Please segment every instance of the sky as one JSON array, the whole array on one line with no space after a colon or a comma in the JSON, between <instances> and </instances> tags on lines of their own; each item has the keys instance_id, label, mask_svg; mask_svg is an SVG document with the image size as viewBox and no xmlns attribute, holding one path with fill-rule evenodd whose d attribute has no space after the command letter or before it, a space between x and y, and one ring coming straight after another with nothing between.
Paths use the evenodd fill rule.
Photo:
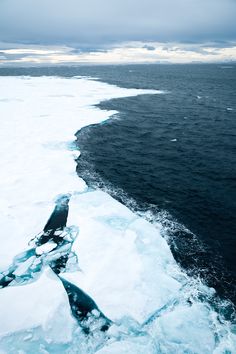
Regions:
<instances>
[{"instance_id":1,"label":"sky","mask_svg":"<svg viewBox=\"0 0 236 354\"><path fill-rule=\"evenodd\" d=\"M236 27L235 23L236 9L236 0L0 0L0 66L16 66L79 63L123 63L171 63L236 61Z\"/></svg>"}]
</instances>

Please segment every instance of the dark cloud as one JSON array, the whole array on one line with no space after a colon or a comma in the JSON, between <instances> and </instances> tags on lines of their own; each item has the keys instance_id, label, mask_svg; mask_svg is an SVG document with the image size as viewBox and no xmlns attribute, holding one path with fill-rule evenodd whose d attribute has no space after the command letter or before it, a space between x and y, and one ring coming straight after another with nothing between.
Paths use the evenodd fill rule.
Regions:
<instances>
[{"instance_id":1,"label":"dark cloud","mask_svg":"<svg viewBox=\"0 0 236 354\"><path fill-rule=\"evenodd\" d=\"M36 58L39 59L44 57L44 55L43 54L39 54L35 55L34 53L26 53L12 54L14 53L9 54L4 53L5 60L9 62L11 61L20 60L21 60L28 57L32 58ZM0 55L1 57L1 53Z\"/></svg>"},{"instance_id":2,"label":"dark cloud","mask_svg":"<svg viewBox=\"0 0 236 354\"><path fill-rule=\"evenodd\" d=\"M144 45L143 48L149 50L150 51L154 51L156 48L154 46L148 45Z\"/></svg>"},{"instance_id":3,"label":"dark cloud","mask_svg":"<svg viewBox=\"0 0 236 354\"><path fill-rule=\"evenodd\" d=\"M112 0L4 0L0 0L0 41L31 44L66 44L83 51L95 49L105 51L107 46L126 41L134 41L187 42L200 43L217 41L222 43L236 40L235 18L236 10L236 0L230 0Z\"/></svg>"},{"instance_id":4,"label":"dark cloud","mask_svg":"<svg viewBox=\"0 0 236 354\"><path fill-rule=\"evenodd\" d=\"M75 48L70 50L69 52L72 54L80 54L84 52L102 53L107 53L108 51L108 49L103 49L103 48L102 44L100 47L81 46L80 48Z\"/></svg>"}]
</instances>

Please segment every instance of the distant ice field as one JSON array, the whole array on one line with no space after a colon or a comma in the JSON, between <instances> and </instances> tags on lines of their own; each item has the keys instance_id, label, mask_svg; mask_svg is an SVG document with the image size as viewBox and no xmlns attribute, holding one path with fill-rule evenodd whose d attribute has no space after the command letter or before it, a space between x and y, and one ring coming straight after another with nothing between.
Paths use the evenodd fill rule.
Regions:
<instances>
[{"instance_id":1,"label":"distant ice field","mask_svg":"<svg viewBox=\"0 0 236 354\"><path fill-rule=\"evenodd\" d=\"M76 285L92 297L102 311L113 323L107 333L101 334L94 330L94 335L85 336L72 316L67 295L59 279L48 266L44 266L39 276L32 281L13 285L0 290L0 317L6 320L0 322L0 353L38 353L134 353L236 353L236 337L231 323L224 320L209 303L215 291L203 285L199 280L190 278L180 269L173 257L169 247L160 232L161 225L154 226L102 191L89 189L84 181L77 176L75 159L80 155L74 144L76 132L86 126L100 123L108 119L116 112L97 109L96 105L102 101L120 97L136 96L142 94L165 94L165 91L133 89L126 89L82 77L67 78L51 77L0 77L0 147L1 151L0 168L0 229L0 273L7 269L15 256L28 249L28 242L42 231L58 197L63 194L71 194L67 226L79 228L79 233L73 244L73 251L78 257L78 268L62 274L65 279ZM52 248L45 249L49 254L53 247L51 243Z\"/></svg>"}]
</instances>

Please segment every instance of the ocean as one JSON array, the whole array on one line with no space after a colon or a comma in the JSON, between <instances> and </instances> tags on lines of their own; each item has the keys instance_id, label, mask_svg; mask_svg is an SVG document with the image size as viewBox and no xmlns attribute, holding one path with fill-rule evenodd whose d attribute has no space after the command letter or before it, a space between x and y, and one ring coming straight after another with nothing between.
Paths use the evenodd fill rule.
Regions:
<instances>
[{"instance_id":1,"label":"ocean","mask_svg":"<svg viewBox=\"0 0 236 354\"><path fill-rule=\"evenodd\" d=\"M136 211L151 211L153 220L161 221L166 227L166 236L176 259L189 273L202 276L209 286L216 288L220 294L230 299L236 304L236 135L236 67L217 65L184 65L162 66L150 66L118 67L110 69L110 75L101 75L102 79L121 86L165 90L167 94L155 96L149 95L111 100L101 103L99 108L119 111L110 120L102 124L84 128L78 135L78 144L81 150L77 171L91 185L100 186L126 204L131 197L134 201L133 206ZM125 193L124 199L116 191L121 189Z\"/></svg>"},{"instance_id":2,"label":"ocean","mask_svg":"<svg viewBox=\"0 0 236 354\"><path fill-rule=\"evenodd\" d=\"M74 130L75 140L69 147L72 152L80 150L80 156L75 157L77 175L85 181L90 191L103 191L127 207L134 213L160 229L161 236L166 240L178 265L189 276L216 290L216 296L210 300L212 306L220 313L223 300L229 301L227 306L222 306L224 319L235 321L234 307L236 303L236 224L235 220L236 200L236 66L229 64L189 64L187 65L124 65L63 67L0 68L0 76L20 76L36 78L46 77L83 78L108 84L112 87L130 89L153 90L125 96L125 92L103 100L96 98L94 107L95 111L110 116L109 119L93 119L89 125L84 124ZM65 100L65 109L71 114L69 100L73 98L68 93L47 96ZM49 148L55 150L59 143L55 141ZM87 111L80 111L85 123ZM91 199L91 214L95 204ZM150 273L155 273L155 269L149 269ZM76 119L72 126L76 127ZM85 98L87 92L82 92ZM41 117L47 116L42 112Z\"/></svg>"}]
</instances>

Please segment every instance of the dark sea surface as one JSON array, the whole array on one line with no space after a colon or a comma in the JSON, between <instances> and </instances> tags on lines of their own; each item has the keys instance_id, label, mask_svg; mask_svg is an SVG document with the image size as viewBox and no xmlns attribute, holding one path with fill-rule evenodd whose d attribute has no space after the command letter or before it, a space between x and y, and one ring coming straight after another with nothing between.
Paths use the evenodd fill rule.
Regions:
<instances>
[{"instance_id":1,"label":"dark sea surface","mask_svg":"<svg viewBox=\"0 0 236 354\"><path fill-rule=\"evenodd\" d=\"M99 106L102 109L119 111L111 119L101 124L83 128L77 135L77 144L82 153L77 162L77 172L92 187L104 189L113 196L153 222L161 222L163 226L163 236L167 239L176 260L191 275L200 276L210 286L214 287L220 296L232 300L236 305L236 124L236 66L223 64L205 65L140 65L40 68L0 69L0 75L29 75L33 76L54 75L69 77L76 75L90 76L120 87L165 90L165 95L145 95L102 102Z\"/></svg>"}]
</instances>

